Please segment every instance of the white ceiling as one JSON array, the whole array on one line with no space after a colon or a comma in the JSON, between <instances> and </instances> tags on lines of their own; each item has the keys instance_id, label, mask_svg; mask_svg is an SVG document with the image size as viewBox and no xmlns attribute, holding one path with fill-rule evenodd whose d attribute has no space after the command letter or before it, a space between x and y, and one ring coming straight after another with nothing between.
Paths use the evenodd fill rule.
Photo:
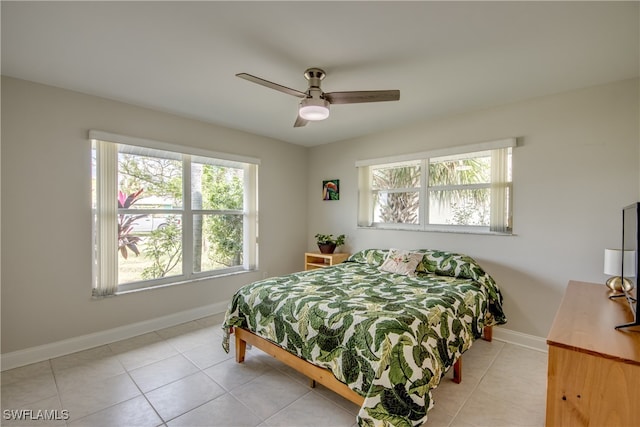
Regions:
<instances>
[{"instance_id":1,"label":"white ceiling","mask_svg":"<svg viewBox=\"0 0 640 427\"><path fill-rule=\"evenodd\" d=\"M308 146L337 141L400 126L417 121L638 76L639 72L639 2L628 2L152 2L1 2L2 74L130 103ZM237 78L235 73L246 72L292 88L306 91L305 68L321 67L328 73L322 85L325 91L400 89L401 101L393 102L332 106L330 119L293 129L299 99Z\"/></svg>"}]
</instances>

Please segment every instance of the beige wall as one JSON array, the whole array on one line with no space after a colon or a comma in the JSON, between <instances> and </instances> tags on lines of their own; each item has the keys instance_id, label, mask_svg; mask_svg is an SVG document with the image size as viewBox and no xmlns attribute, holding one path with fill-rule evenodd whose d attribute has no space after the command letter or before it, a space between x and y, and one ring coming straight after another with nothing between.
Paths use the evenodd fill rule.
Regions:
<instances>
[{"instance_id":1,"label":"beige wall","mask_svg":"<svg viewBox=\"0 0 640 427\"><path fill-rule=\"evenodd\" d=\"M306 236L306 178L308 150L303 147L87 95L4 77L2 81L2 273L2 331L2 354L106 330L228 300L234 291L242 285L262 277L265 272L271 275L287 273L301 268ZM90 143L88 139L89 128L216 151L257 157L263 160L259 171L260 257L260 272L198 282L98 300L91 300Z\"/></svg>"},{"instance_id":2,"label":"beige wall","mask_svg":"<svg viewBox=\"0 0 640 427\"><path fill-rule=\"evenodd\" d=\"M308 218L307 248L314 248L313 234L318 233L346 233L348 237L346 250L354 251L369 247L435 248L466 253L474 257L496 280L503 290L509 330L539 337L546 337L568 279L603 282L603 252L606 247L619 247L621 232L621 208L639 199L639 181L638 79L580 90L417 124L388 132L313 148L310 157L308 191ZM514 209L514 237L443 233L371 230L356 228L357 177L354 162L359 160L493 140L506 137L518 137L522 143L513 153ZM341 201L323 202L319 196L322 179L341 179Z\"/></svg>"}]
</instances>

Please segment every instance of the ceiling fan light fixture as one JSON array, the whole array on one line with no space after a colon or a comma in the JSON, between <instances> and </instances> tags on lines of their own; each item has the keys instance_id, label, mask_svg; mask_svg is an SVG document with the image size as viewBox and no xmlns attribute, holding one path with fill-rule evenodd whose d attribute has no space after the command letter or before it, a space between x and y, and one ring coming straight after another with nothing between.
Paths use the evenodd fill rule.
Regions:
<instances>
[{"instance_id":1,"label":"ceiling fan light fixture","mask_svg":"<svg viewBox=\"0 0 640 427\"><path fill-rule=\"evenodd\" d=\"M324 99L318 98L304 98L300 103L299 112L299 116L305 120L314 121L318 121L323 120L329 117L329 102Z\"/></svg>"},{"instance_id":2,"label":"ceiling fan light fixture","mask_svg":"<svg viewBox=\"0 0 640 427\"><path fill-rule=\"evenodd\" d=\"M236 76L249 81L283 93L297 97L301 99L298 111L298 115L294 124L294 128L303 127L310 121L320 121L329 118L329 108L330 104L349 104L388 101L398 101L400 98L400 90L353 91L331 92L327 93L323 92L320 86L326 74L322 69L316 68L310 68L305 71L304 75L308 83L308 89L304 92L287 87L252 75L247 73L238 73Z\"/></svg>"}]
</instances>

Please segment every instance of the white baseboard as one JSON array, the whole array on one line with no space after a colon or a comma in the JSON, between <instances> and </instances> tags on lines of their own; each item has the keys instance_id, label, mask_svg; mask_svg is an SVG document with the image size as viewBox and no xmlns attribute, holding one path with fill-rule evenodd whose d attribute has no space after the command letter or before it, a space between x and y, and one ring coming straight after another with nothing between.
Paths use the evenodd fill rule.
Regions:
<instances>
[{"instance_id":1,"label":"white baseboard","mask_svg":"<svg viewBox=\"0 0 640 427\"><path fill-rule=\"evenodd\" d=\"M548 347L546 342L546 338L539 337L532 335L522 333L500 327L493 327L493 338L499 341L505 342L517 345L544 352L548 352Z\"/></svg>"},{"instance_id":2,"label":"white baseboard","mask_svg":"<svg viewBox=\"0 0 640 427\"><path fill-rule=\"evenodd\" d=\"M80 336L51 343L16 351L0 355L0 365L2 371L42 361L80 351L165 328L213 315L220 315L221 323L227 307L227 302L221 302L176 313L107 330Z\"/></svg>"}]
</instances>

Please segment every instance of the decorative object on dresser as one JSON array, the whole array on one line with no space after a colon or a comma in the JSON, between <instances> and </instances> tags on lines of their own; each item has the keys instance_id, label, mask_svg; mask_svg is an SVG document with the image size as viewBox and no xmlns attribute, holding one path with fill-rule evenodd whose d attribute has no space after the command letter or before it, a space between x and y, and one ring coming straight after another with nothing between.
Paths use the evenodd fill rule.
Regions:
<instances>
[{"instance_id":1,"label":"decorative object on dresser","mask_svg":"<svg viewBox=\"0 0 640 427\"><path fill-rule=\"evenodd\" d=\"M617 329L640 326L640 293L637 287L638 281L638 253L640 237L640 203L635 203L622 209L622 249L626 255L621 257L621 262L620 271L627 276L631 284L630 288L622 287L623 293L619 294L611 295L610 299L622 298L626 299L632 313L632 321L618 325L614 328ZM626 254L628 252L632 254L629 258Z\"/></svg>"},{"instance_id":2,"label":"decorative object on dresser","mask_svg":"<svg viewBox=\"0 0 640 427\"><path fill-rule=\"evenodd\" d=\"M621 300L610 300L606 297L611 292L600 284L570 281L547 338L549 349L547 390L546 427L597 426L640 426L640 415L636 407L640 399L640 333L630 330L613 330L616 325L630 320L633 316L626 303Z\"/></svg>"},{"instance_id":3,"label":"decorative object on dresser","mask_svg":"<svg viewBox=\"0 0 640 427\"><path fill-rule=\"evenodd\" d=\"M604 275L612 276L606 281L606 286L610 288L613 291L618 293L631 290L633 287L633 283L627 278L635 275L635 270L632 265L634 259L635 253L634 251L624 251L620 249L605 249L604 262ZM625 271L622 270L623 256L624 256Z\"/></svg>"}]
</instances>

